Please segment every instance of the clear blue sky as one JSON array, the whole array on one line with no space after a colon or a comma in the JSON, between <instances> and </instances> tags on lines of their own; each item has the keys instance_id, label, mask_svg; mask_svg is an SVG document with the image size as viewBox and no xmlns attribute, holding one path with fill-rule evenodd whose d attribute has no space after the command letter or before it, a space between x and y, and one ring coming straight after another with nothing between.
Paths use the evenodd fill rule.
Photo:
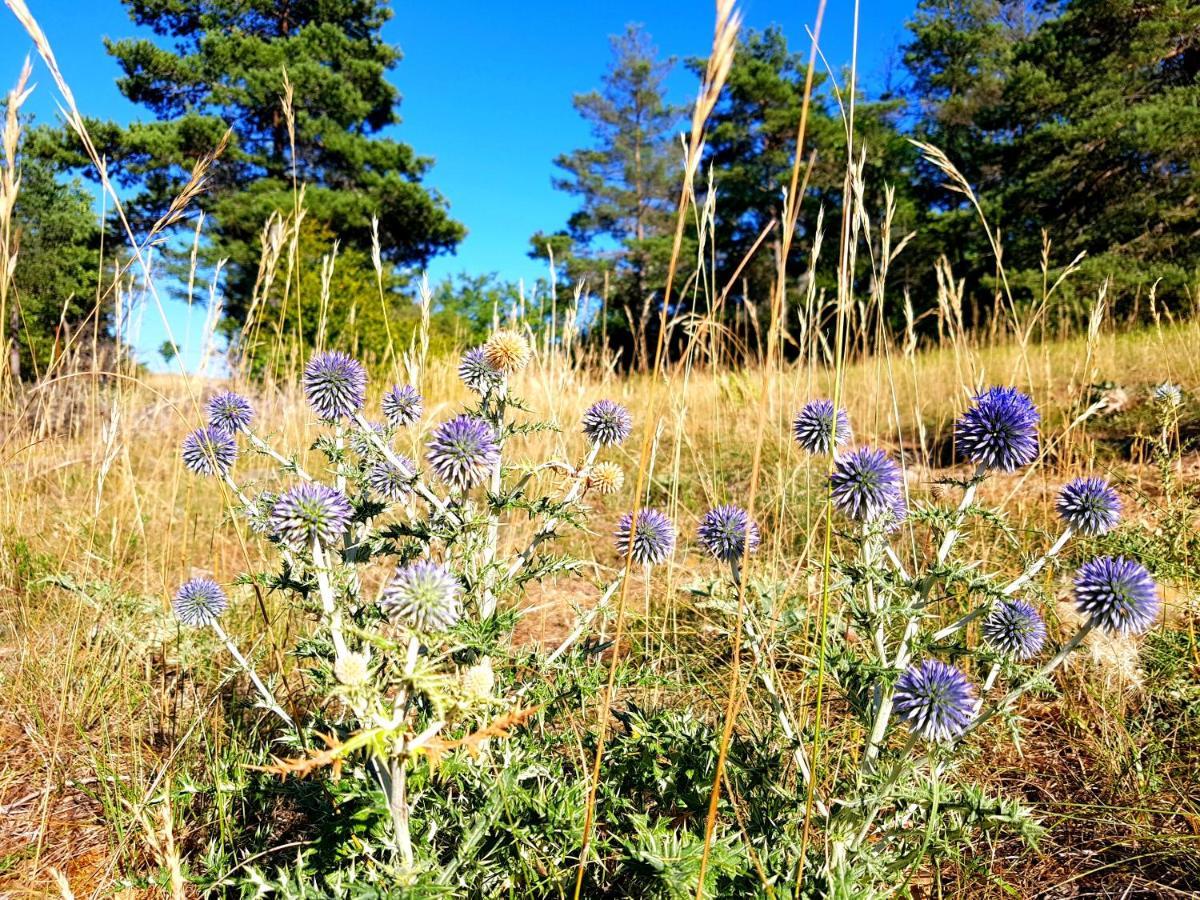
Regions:
<instances>
[{"instance_id":1,"label":"clear blue sky","mask_svg":"<svg viewBox=\"0 0 1200 900\"><path fill-rule=\"evenodd\" d=\"M572 108L572 95L594 89L609 60L608 38L630 22L642 22L665 57L705 56L711 46L713 3L678 0L616 0L575 4L530 0L517 4L462 0L427 3L394 2L395 17L385 28L385 38L403 48L404 59L390 76L403 97L394 136L437 161L426 182L442 193L470 232L455 256L436 259L428 271L432 280L460 270L531 280L544 271L526 255L530 234L560 228L573 209L573 199L551 189L554 156L588 143L588 130ZM138 34L119 0L26 0L50 40L83 114L125 122L147 116L145 111L127 102L116 89L117 66L104 50L101 38ZM868 91L881 84L904 39L904 26L916 0L862 0L859 35L860 72ZM740 5L747 28L780 24L793 47L807 53L806 31L816 13L816 0L748 0ZM829 0L820 43L830 64L838 68L850 62L853 30L852 0ZM32 45L9 10L0 10L0 47L10 72L0 71L0 85L12 84ZM37 89L26 108L41 118L54 117L57 100L51 79L34 54ZM153 364L166 333L155 312L147 310L138 342L141 358ZM199 333L204 311L194 310L189 324L187 310L173 302L169 314L177 340ZM685 103L695 95L696 81L679 65L669 81L674 100ZM184 356L194 360L200 351L192 340Z\"/></svg>"}]
</instances>

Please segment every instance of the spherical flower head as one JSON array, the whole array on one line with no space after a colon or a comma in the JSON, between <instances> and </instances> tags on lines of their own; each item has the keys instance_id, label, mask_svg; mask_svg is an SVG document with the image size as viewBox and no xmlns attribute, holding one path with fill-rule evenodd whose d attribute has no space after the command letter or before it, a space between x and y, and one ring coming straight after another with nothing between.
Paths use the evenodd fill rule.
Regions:
<instances>
[{"instance_id":1,"label":"spherical flower head","mask_svg":"<svg viewBox=\"0 0 1200 900\"><path fill-rule=\"evenodd\" d=\"M1101 535L1111 530L1119 521L1121 509L1119 496L1106 480L1096 477L1074 479L1061 489L1056 505L1058 513L1066 525L1075 531L1087 535Z\"/></svg>"},{"instance_id":2,"label":"spherical flower head","mask_svg":"<svg viewBox=\"0 0 1200 900\"><path fill-rule=\"evenodd\" d=\"M982 636L988 645L998 652L1022 660L1030 659L1041 650L1046 638L1046 626L1041 616L1033 606L1022 600L1005 600L998 603L985 619L981 627Z\"/></svg>"},{"instance_id":3,"label":"spherical flower head","mask_svg":"<svg viewBox=\"0 0 1200 900\"><path fill-rule=\"evenodd\" d=\"M344 534L351 518L352 508L348 499L341 491L318 483L305 482L283 493L276 502L271 512L271 523L273 531L285 545L295 550L310 548L315 540L325 546L331 546Z\"/></svg>"},{"instance_id":4,"label":"spherical flower head","mask_svg":"<svg viewBox=\"0 0 1200 900\"><path fill-rule=\"evenodd\" d=\"M617 493L623 485L625 476L623 470L617 463L600 463L593 466L589 471L587 477L587 487L600 495L611 495Z\"/></svg>"},{"instance_id":5,"label":"spherical flower head","mask_svg":"<svg viewBox=\"0 0 1200 900\"><path fill-rule=\"evenodd\" d=\"M503 375L491 366L485 358L483 348L476 348L469 351L462 357L458 369L458 376L469 389L478 394L483 395L498 387L503 382Z\"/></svg>"},{"instance_id":6,"label":"spherical flower head","mask_svg":"<svg viewBox=\"0 0 1200 900\"><path fill-rule=\"evenodd\" d=\"M959 669L935 659L926 659L918 666L911 666L898 678L894 695L894 708L899 718L922 739L935 742L946 742L961 736L977 714L978 704L973 687Z\"/></svg>"},{"instance_id":7,"label":"spherical flower head","mask_svg":"<svg viewBox=\"0 0 1200 900\"><path fill-rule=\"evenodd\" d=\"M724 505L708 510L699 524L697 535L700 543L714 558L727 562L735 561L756 550L760 542L759 528L744 509L735 505Z\"/></svg>"},{"instance_id":8,"label":"spherical flower head","mask_svg":"<svg viewBox=\"0 0 1200 900\"><path fill-rule=\"evenodd\" d=\"M380 604L384 612L393 623L423 633L432 633L444 631L454 625L461 615L460 599L461 585L447 567L422 559L414 564L399 568L385 587Z\"/></svg>"},{"instance_id":9,"label":"spherical flower head","mask_svg":"<svg viewBox=\"0 0 1200 900\"><path fill-rule=\"evenodd\" d=\"M322 420L333 421L352 416L360 410L364 404L366 387L366 372L361 363L341 351L329 351L312 357L305 368L303 376L304 391L309 405Z\"/></svg>"},{"instance_id":10,"label":"spherical flower head","mask_svg":"<svg viewBox=\"0 0 1200 900\"><path fill-rule=\"evenodd\" d=\"M334 663L333 669L335 676L342 685L353 688L361 687L367 684L371 677L371 656L369 652L349 651L337 657Z\"/></svg>"},{"instance_id":11,"label":"spherical flower head","mask_svg":"<svg viewBox=\"0 0 1200 900\"><path fill-rule=\"evenodd\" d=\"M1170 410L1176 409L1182 405L1183 401L1182 392L1180 387L1170 382L1165 382L1155 388L1153 394L1154 399L1157 403Z\"/></svg>"},{"instance_id":12,"label":"spherical flower head","mask_svg":"<svg viewBox=\"0 0 1200 900\"><path fill-rule=\"evenodd\" d=\"M373 492L389 501L399 501L411 493L416 471L415 463L404 457L398 457L407 467L407 471L403 471L388 460L381 460L372 465L366 476L366 483Z\"/></svg>"},{"instance_id":13,"label":"spherical flower head","mask_svg":"<svg viewBox=\"0 0 1200 900\"><path fill-rule=\"evenodd\" d=\"M635 526L632 513L627 513L620 519L615 535L615 546L622 559L632 555L633 561L646 566L659 564L666 560L674 549L676 536L674 527L669 518L660 511L652 509L643 509L638 512Z\"/></svg>"},{"instance_id":14,"label":"spherical flower head","mask_svg":"<svg viewBox=\"0 0 1200 900\"><path fill-rule=\"evenodd\" d=\"M975 397L975 404L957 421L955 428L956 443L961 453L975 463L1009 472L1028 464L1036 457L1038 450L1037 426L1041 417L1029 396L1011 387L992 387Z\"/></svg>"},{"instance_id":15,"label":"spherical flower head","mask_svg":"<svg viewBox=\"0 0 1200 900\"><path fill-rule=\"evenodd\" d=\"M855 521L867 521L892 508L897 494L903 491L903 477L896 463L881 450L864 447L840 456L836 461L830 478L833 501L836 508Z\"/></svg>"},{"instance_id":16,"label":"spherical flower head","mask_svg":"<svg viewBox=\"0 0 1200 900\"><path fill-rule=\"evenodd\" d=\"M384 424L377 423L369 423L371 431L359 428L351 432L349 436L349 444L354 453L364 459L374 459L382 455L373 437L377 437L386 446L388 442L387 432Z\"/></svg>"},{"instance_id":17,"label":"spherical flower head","mask_svg":"<svg viewBox=\"0 0 1200 900\"><path fill-rule=\"evenodd\" d=\"M498 372L508 375L518 372L525 368L531 360L532 352L529 343L519 331L504 329L493 334L482 348L483 359L490 368Z\"/></svg>"},{"instance_id":18,"label":"spherical flower head","mask_svg":"<svg viewBox=\"0 0 1200 900\"><path fill-rule=\"evenodd\" d=\"M462 683L464 692L469 696L481 699L491 698L495 687L495 675L490 657L485 656L478 663L471 667L463 674Z\"/></svg>"},{"instance_id":19,"label":"spherical flower head","mask_svg":"<svg viewBox=\"0 0 1200 900\"><path fill-rule=\"evenodd\" d=\"M1139 634L1149 629L1159 614L1161 603L1156 583L1145 567L1133 560L1120 556L1095 558L1081 566L1075 577L1075 598L1078 611L1108 633Z\"/></svg>"},{"instance_id":20,"label":"spherical flower head","mask_svg":"<svg viewBox=\"0 0 1200 900\"><path fill-rule=\"evenodd\" d=\"M836 416L836 428L833 402L827 399L819 399L807 403L796 416L793 422L793 434L796 441L802 448L810 453L825 455L831 453L833 449L847 444L852 437L848 416L845 408L838 408Z\"/></svg>"},{"instance_id":21,"label":"spherical flower head","mask_svg":"<svg viewBox=\"0 0 1200 900\"><path fill-rule=\"evenodd\" d=\"M228 608L228 600L223 590L215 581L205 578L194 578L184 583L177 591L172 602L173 609L178 619L185 625L198 628L208 626L215 622Z\"/></svg>"},{"instance_id":22,"label":"spherical flower head","mask_svg":"<svg viewBox=\"0 0 1200 900\"><path fill-rule=\"evenodd\" d=\"M390 425L397 428L404 427L414 423L419 420L423 412L423 400L416 388L410 385L395 385L385 393L381 403L382 412Z\"/></svg>"},{"instance_id":23,"label":"spherical flower head","mask_svg":"<svg viewBox=\"0 0 1200 900\"><path fill-rule=\"evenodd\" d=\"M183 440L181 453L183 461L188 469L198 474L206 476L223 476L228 473L237 457L237 445L233 436L226 430L213 426L209 426L193 432Z\"/></svg>"},{"instance_id":24,"label":"spherical flower head","mask_svg":"<svg viewBox=\"0 0 1200 900\"><path fill-rule=\"evenodd\" d=\"M501 456L491 425L481 419L466 415L461 415L438 426L434 431L428 443L427 459L438 476L447 484L454 488L466 490L483 480Z\"/></svg>"},{"instance_id":25,"label":"spherical flower head","mask_svg":"<svg viewBox=\"0 0 1200 900\"><path fill-rule=\"evenodd\" d=\"M233 391L225 391L215 395L205 404L209 425L233 434L248 429L254 417L254 410L248 400Z\"/></svg>"},{"instance_id":26,"label":"spherical flower head","mask_svg":"<svg viewBox=\"0 0 1200 900\"><path fill-rule=\"evenodd\" d=\"M603 399L593 404L585 413L582 419L583 432L590 442L601 447L620 444L627 439L632 430L632 419L628 410L623 406L607 399Z\"/></svg>"}]
</instances>

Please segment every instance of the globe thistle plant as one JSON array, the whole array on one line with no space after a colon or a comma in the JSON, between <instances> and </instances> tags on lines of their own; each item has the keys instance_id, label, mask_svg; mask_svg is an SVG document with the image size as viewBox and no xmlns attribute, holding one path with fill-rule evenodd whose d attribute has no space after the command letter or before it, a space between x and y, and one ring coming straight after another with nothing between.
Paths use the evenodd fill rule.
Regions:
<instances>
[{"instance_id":1,"label":"globe thistle plant","mask_svg":"<svg viewBox=\"0 0 1200 900\"><path fill-rule=\"evenodd\" d=\"M881 450L870 448L861 448L840 456L836 461L830 479L833 502L837 509L855 521L867 521L893 508L897 494L902 494L903 477L897 464Z\"/></svg>"},{"instance_id":2,"label":"globe thistle plant","mask_svg":"<svg viewBox=\"0 0 1200 900\"><path fill-rule=\"evenodd\" d=\"M593 404L585 413L582 420L583 432L591 443L600 447L618 445L627 439L632 430L632 419L628 410L623 406L607 399L603 399Z\"/></svg>"},{"instance_id":3,"label":"globe thistle plant","mask_svg":"<svg viewBox=\"0 0 1200 900\"><path fill-rule=\"evenodd\" d=\"M1176 409L1182 405L1183 400L1181 388L1177 385L1170 382L1164 382L1156 387L1153 392L1153 397L1155 402L1168 409Z\"/></svg>"},{"instance_id":4,"label":"globe thistle plant","mask_svg":"<svg viewBox=\"0 0 1200 900\"><path fill-rule=\"evenodd\" d=\"M675 529L669 518L658 510L645 508L639 511L635 526L633 513L626 513L619 521L615 534L615 547L622 559L631 557L634 562L647 566L659 564L666 560L674 549L676 537Z\"/></svg>"},{"instance_id":5,"label":"globe thistle plant","mask_svg":"<svg viewBox=\"0 0 1200 900\"><path fill-rule=\"evenodd\" d=\"M827 455L835 449L848 443L852 437L848 416L845 408L838 408L836 416L836 425L833 404L829 399L819 399L807 403L796 416L793 422L793 436L800 447L812 454Z\"/></svg>"},{"instance_id":6,"label":"globe thistle plant","mask_svg":"<svg viewBox=\"0 0 1200 900\"><path fill-rule=\"evenodd\" d=\"M1032 401L1027 395L1011 387L991 387L975 397L974 405L956 422L955 437L959 451L968 459L986 468L1010 472L1032 462L1038 451L1037 427L1041 417Z\"/></svg>"},{"instance_id":7,"label":"globe thistle plant","mask_svg":"<svg viewBox=\"0 0 1200 900\"><path fill-rule=\"evenodd\" d=\"M183 440L181 453L184 464L191 471L204 476L225 477L237 458L237 443L229 432L219 427L209 426L193 432Z\"/></svg>"},{"instance_id":8,"label":"globe thistle plant","mask_svg":"<svg viewBox=\"0 0 1200 900\"><path fill-rule=\"evenodd\" d=\"M485 358L483 348L475 348L464 354L458 367L458 376L468 388L478 394L483 395L493 390L503 382L503 375L491 366Z\"/></svg>"},{"instance_id":9,"label":"globe thistle plant","mask_svg":"<svg viewBox=\"0 0 1200 900\"><path fill-rule=\"evenodd\" d=\"M349 500L341 491L321 484L305 482L283 493L276 502L271 512L271 524L273 532L284 545L294 550L310 549L315 540L326 546L332 545L345 533L353 512Z\"/></svg>"},{"instance_id":10,"label":"globe thistle plant","mask_svg":"<svg viewBox=\"0 0 1200 900\"><path fill-rule=\"evenodd\" d=\"M389 461L384 460L376 461L366 473L366 483L374 493L389 501L400 501L412 492L414 477L409 473L416 472L415 465L405 457L400 457L400 461L408 465L407 473Z\"/></svg>"},{"instance_id":11,"label":"globe thistle plant","mask_svg":"<svg viewBox=\"0 0 1200 900\"><path fill-rule=\"evenodd\" d=\"M196 628L206 627L214 623L228 609L228 598L220 586L213 580L206 578L194 578L184 583L177 591L172 601L173 610L179 621L185 625Z\"/></svg>"},{"instance_id":12,"label":"globe thistle plant","mask_svg":"<svg viewBox=\"0 0 1200 900\"><path fill-rule=\"evenodd\" d=\"M254 417L254 409L247 399L232 391L225 391L212 396L206 404L208 424L232 434L248 429Z\"/></svg>"},{"instance_id":13,"label":"globe thistle plant","mask_svg":"<svg viewBox=\"0 0 1200 900\"><path fill-rule=\"evenodd\" d=\"M990 647L1000 653L1021 660L1026 660L1036 655L1043 647L1046 637L1046 627L1041 615L1028 603L1022 600L1005 600L998 603L980 626L983 638Z\"/></svg>"},{"instance_id":14,"label":"globe thistle plant","mask_svg":"<svg viewBox=\"0 0 1200 900\"><path fill-rule=\"evenodd\" d=\"M1076 532L1091 536L1102 535L1111 530L1119 521L1121 509L1120 498L1106 480L1096 477L1074 479L1061 489L1056 505L1058 513L1066 525Z\"/></svg>"},{"instance_id":15,"label":"globe thistle plant","mask_svg":"<svg viewBox=\"0 0 1200 900\"><path fill-rule=\"evenodd\" d=\"M460 599L461 587L457 579L445 566L427 560L423 560L398 569L386 585L379 605L391 622L421 633L433 633L447 630L457 622L461 614Z\"/></svg>"},{"instance_id":16,"label":"globe thistle plant","mask_svg":"<svg viewBox=\"0 0 1200 900\"><path fill-rule=\"evenodd\" d=\"M1078 611L1094 625L1111 634L1141 634L1151 627L1160 612L1161 602L1157 586L1151 575L1140 563L1122 556L1105 556L1088 561L1077 572L1074 584L1075 599Z\"/></svg>"},{"instance_id":17,"label":"globe thistle plant","mask_svg":"<svg viewBox=\"0 0 1200 900\"><path fill-rule=\"evenodd\" d=\"M461 415L438 426L428 442L427 459L435 472L448 485L459 490L466 490L482 481L500 458L500 452L492 427L486 422L470 415Z\"/></svg>"},{"instance_id":18,"label":"globe thistle plant","mask_svg":"<svg viewBox=\"0 0 1200 900\"><path fill-rule=\"evenodd\" d=\"M322 420L333 421L354 416L362 407L365 399L366 373L361 363L341 351L330 351L313 356L306 366L303 375L303 385L306 398L310 406Z\"/></svg>"},{"instance_id":19,"label":"globe thistle plant","mask_svg":"<svg viewBox=\"0 0 1200 900\"><path fill-rule=\"evenodd\" d=\"M716 559L727 562L736 562L748 553L755 552L760 542L759 527L749 516L746 510L736 505L724 505L708 510L699 524L697 535L700 545Z\"/></svg>"},{"instance_id":20,"label":"globe thistle plant","mask_svg":"<svg viewBox=\"0 0 1200 900\"><path fill-rule=\"evenodd\" d=\"M531 360L532 352L529 343L519 331L505 329L495 332L483 346L482 355L484 362L494 371L508 375L518 372L525 368Z\"/></svg>"},{"instance_id":21,"label":"globe thistle plant","mask_svg":"<svg viewBox=\"0 0 1200 900\"><path fill-rule=\"evenodd\" d=\"M896 683L894 694L894 708L898 716L918 738L933 742L949 742L961 736L978 713L978 704L973 687L963 673L957 668L935 659L926 659L919 665L908 667Z\"/></svg>"},{"instance_id":22,"label":"globe thistle plant","mask_svg":"<svg viewBox=\"0 0 1200 900\"><path fill-rule=\"evenodd\" d=\"M374 422L369 424L370 432L362 428L355 429L350 433L349 444L354 453L364 459L374 459L381 455L374 438L378 438L385 446L389 440L385 426L380 423Z\"/></svg>"},{"instance_id":23,"label":"globe thistle plant","mask_svg":"<svg viewBox=\"0 0 1200 900\"><path fill-rule=\"evenodd\" d=\"M423 399L415 387L408 385L395 385L384 394L381 404L381 409L389 425L395 428L405 427L418 421L423 413Z\"/></svg>"}]
</instances>

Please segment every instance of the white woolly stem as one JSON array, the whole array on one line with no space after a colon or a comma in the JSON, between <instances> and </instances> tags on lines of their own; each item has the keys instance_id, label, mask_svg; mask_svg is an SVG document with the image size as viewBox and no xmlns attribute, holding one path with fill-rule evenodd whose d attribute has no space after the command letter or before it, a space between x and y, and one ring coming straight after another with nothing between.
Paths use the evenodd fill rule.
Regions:
<instances>
[{"instance_id":1,"label":"white woolly stem","mask_svg":"<svg viewBox=\"0 0 1200 900\"><path fill-rule=\"evenodd\" d=\"M1000 662L994 662L990 668L982 686L982 693L987 693L992 687L996 680L1000 670Z\"/></svg>"},{"instance_id":2,"label":"white woolly stem","mask_svg":"<svg viewBox=\"0 0 1200 900\"><path fill-rule=\"evenodd\" d=\"M966 511L973 502L979 485L986 471L986 466L981 462L977 467L972 479L967 485L959 505L955 513L951 527L947 532L937 552L936 561L939 566L944 564L959 536L963 517Z\"/></svg>"},{"instance_id":3,"label":"white woolly stem","mask_svg":"<svg viewBox=\"0 0 1200 900\"><path fill-rule=\"evenodd\" d=\"M494 613L497 603L495 592L496 573L489 569L496 557L498 545L500 517L496 510L489 510L482 561L482 568L485 572L485 580L479 607L481 618L488 618ZM489 475L489 491L493 497L500 494L504 440L504 429L506 409L507 377L502 375L501 380L492 395L494 406L494 414L490 423L493 427L497 448L497 454Z\"/></svg>"},{"instance_id":4,"label":"white woolly stem","mask_svg":"<svg viewBox=\"0 0 1200 900\"><path fill-rule=\"evenodd\" d=\"M222 474L223 481L226 485L240 502L246 507L252 507L252 502L244 493L227 471Z\"/></svg>"},{"instance_id":5,"label":"white woolly stem","mask_svg":"<svg viewBox=\"0 0 1200 900\"><path fill-rule=\"evenodd\" d=\"M597 616L607 607L613 596L623 581L624 572L607 585L597 603L586 613L579 618L575 626L554 651L548 655L545 661L547 665L552 664L571 648L591 625Z\"/></svg>"},{"instance_id":6,"label":"white woolly stem","mask_svg":"<svg viewBox=\"0 0 1200 900\"><path fill-rule=\"evenodd\" d=\"M287 469L293 472L304 481L313 481L312 476L308 473L293 460L287 458L275 450L263 439L247 428L244 432L252 446L261 452L271 457Z\"/></svg>"},{"instance_id":7,"label":"white woolly stem","mask_svg":"<svg viewBox=\"0 0 1200 900\"><path fill-rule=\"evenodd\" d=\"M1014 593L1038 574L1044 566L1060 552L1073 534L1073 529L1068 525L1054 544L1041 556L1032 563L1027 568L1020 576L1006 586L1001 593L1008 596Z\"/></svg>"},{"instance_id":8,"label":"white woolly stem","mask_svg":"<svg viewBox=\"0 0 1200 900\"><path fill-rule=\"evenodd\" d=\"M529 544L511 563L506 574L506 578L511 578L522 568L530 562L538 546L555 535L560 519L552 518L546 520L534 535ZM580 496L587 483L589 470L593 465L600 448L599 444L592 444L581 465L576 471L572 484L563 500L564 505L573 504Z\"/></svg>"},{"instance_id":9,"label":"white woolly stem","mask_svg":"<svg viewBox=\"0 0 1200 900\"><path fill-rule=\"evenodd\" d=\"M223 643L238 664L248 676L264 702L265 706L290 728L296 729L294 721L282 708L255 671L238 649L232 640L215 619L210 625L214 632Z\"/></svg>"},{"instance_id":10,"label":"white woolly stem","mask_svg":"<svg viewBox=\"0 0 1200 900\"><path fill-rule=\"evenodd\" d=\"M360 425L376 449L380 451L386 460L395 467L406 477L413 478L413 491L440 513L455 518L448 508L445 502L435 494L417 477L417 473L410 467L408 463L402 460L374 430L360 411L354 415L356 423Z\"/></svg>"},{"instance_id":11,"label":"white woolly stem","mask_svg":"<svg viewBox=\"0 0 1200 900\"><path fill-rule=\"evenodd\" d=\"M343 636L341 614L337 607L329 575L326 558L319 539L313 538L313 561L323 610L328 621L337 660L343 657L349 652Z\"/></svg>"}]
</instances>

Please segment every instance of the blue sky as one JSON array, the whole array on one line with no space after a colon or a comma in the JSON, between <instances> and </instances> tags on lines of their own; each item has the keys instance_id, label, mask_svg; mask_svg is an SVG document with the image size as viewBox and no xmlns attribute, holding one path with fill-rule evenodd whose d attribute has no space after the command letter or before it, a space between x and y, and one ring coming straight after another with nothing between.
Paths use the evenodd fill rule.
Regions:
<instances>
[{"instance_id":1,"label":"blue sky","mask_svg":"<svg viewBox=\"0 0 1200 900\"><path fill-rule=\"evenodd\" d=\"M642 22L664 56L683 58L706 54L712 42L713 4L678 0L619 0L575 4L530 0L517 4L461 0L433 3L393 3L395 16L385 28L385 37L402 48L405 57L390 77L403 96L400 124L390 134L437 161L426 182L442 193L470 232L455 256L436 259L428 271L432 280L456 272L498 272L507 277L531 280L544 272L526 253L531 233L561 228L574 207L573 199L552 189L553 157L588 143L588 129L572 108L572 95L594 89L609 60L609 38L630 22ZM147 114L126 101L116 88L117 66L105 52L101 40L138 34L119 0L26 0L48 36L83 114L126 122ZM882 84L890 64L894 63L916 0L863 0L860 14L859 61L866 89ZM807 53L806 27L817 13L815 0L748 0L740 5L747 28L780 24L793 47ZM850 62L853 31L853 2L829 0L821 38L822 48L831 65L839 67ZM11 72L0 71L0 86L16 81L22 56L34 49L13 15L0 9L0 48ZM53 118L57 102L51 79L34 54L37 89L26 107L40 118ZM142 359L153 364L166 333L156 311L146 311L137 344ZM177 339L200 334L204 310L187 311L181 304L170 303L169 319ZM695 95L696 81L680 64L669 81L674 100L685 103ZM200 350L193 339L183 355L193 362Z\"/></svg>"}]
</instances>

